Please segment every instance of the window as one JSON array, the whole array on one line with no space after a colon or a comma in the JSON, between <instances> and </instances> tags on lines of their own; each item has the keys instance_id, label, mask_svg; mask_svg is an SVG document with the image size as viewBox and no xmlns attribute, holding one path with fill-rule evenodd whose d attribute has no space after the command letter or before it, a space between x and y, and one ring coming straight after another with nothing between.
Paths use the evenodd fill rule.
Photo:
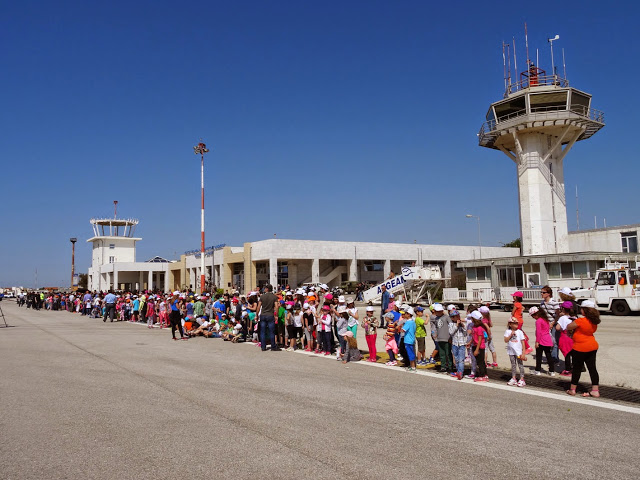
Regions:
<instances>
[{"instance_id":1,"label":"window","mask_svg":"<svg viewBox=\"0 0 640 480\"><path fill-rule=\"evenodd\" d=\"M467 280L469 281L473 281L477 280L477 272L476 268L468 268L466 272Z\"/></svg>"},{"instance_id":2,"label":"window","mask_svg":"<svg viewBox=\"0 0 640 480\"><path fill-rule=\"evenodd\" d=\"M638 247L637 232L626 232L621 233L622 253L638 253Z\"/></svg>"},{"instance_id":3,"label":"window","mask_svg":"<svg viewBox=\"0 0 640 480\"><path fill-rule=\"evenodd\" d=\"M115 263L115 256L110 256L109 259L109 263Z\"/></svg>"},{"instance_id":4,"label":"window","mask_svg":"<svg viewBox=\"0 0 640 480\"><path fill-rule=\"evenodd\" d=\"M573 272L573 264L570 262L564 262L560 264L560 268L561 278L572 278L574 277Z\"/></svg>"},{"instance_id":5,"label":"window","mask_svg":"<svg viewBox=\"0 0 640 480\"><path fill-rule=\"evenodd\" d=\"M559 279L560 277L560 265L556 263L550 263L552 264L547 264L547 268L548 278L553 279Z\"/></svg>"},{"instance_id":6,"label":"window","mask_svg":"<svg viewBox=\"0 0 640 480\"><path fill-rule=\"evenodd\" d=\"M615 285L616 283L615 272L599 272L598 276L597 283L598 286L602 286Z\"/></svg>"},{"instance_id":7,"label":"window","mask_svg":"<svg viewBox=\"0 0 640 480\"><path fill-rule=\"evenodd\" d=\"M590 276L588 275L587 262L585 261L582 261L578 262L574 262L573 264L574 276L577 278L587 278Z\"/></svg>"},{"instance_id":8,"label":"window","mask_svg":"<svg viewBox=\"0 0 640 480\"><path fill-rule=\"evenodd\" d=\"M278 262L277 267L277 280L279 285L284 285L288 283L288 263L286 262Z\"/></svg>"},{"instance_id":9,"label":"window","mask_svg":"<svg viewBox=\"0 0 640 480\"><path fill-rule=\"evenodd\" d=\"M109 244L109 249L113 249L115 248L115 244Z\"/></svg>"},{"instance_id":10,"label":"window","mask_svg":"<svg viewBox=\"0 0 640 480\"><path fill-rule=\"evenodd\" d=\"M267 263L265 262L256 262L256 274L267 274Z\"/></svg>"},{"instance_id":11,"label":"window","mask_svg":"<svg viewBox=\"0 0 640 480\"><path fill-rule=\"evenodd\" d=\"M383 271L384 269L384 263L381 261L365 261L364 264L364 271Z\"/></svg>"},{"instance_id":12,"label":"window","mask_svg":"<svg viewBox=\"0 0 640 480\"><path fill-rule=\"evenodd\" d=\"M477 280L482 281L489 279L490 279L490 272L488 276L487 273L487 268L485 267L478 267L477 270Z\"/></svg>"}]
</instances>

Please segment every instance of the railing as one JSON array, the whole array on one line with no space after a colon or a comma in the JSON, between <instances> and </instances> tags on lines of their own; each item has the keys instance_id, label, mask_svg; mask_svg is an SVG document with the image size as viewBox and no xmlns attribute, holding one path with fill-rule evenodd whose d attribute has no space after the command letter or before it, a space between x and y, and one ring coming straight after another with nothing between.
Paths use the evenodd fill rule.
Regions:
<instances>
[{"instance_id":1,"label":"railing","mask_svg":"<svg viewBox=\"0 0 640 480\"><path fill-rule=\"evenodd\" d=\"M573 105L568 109L564 106L544 106L531 108L529 113L525 108L500 117L496 120L490 120L483 123L478 135L481 139L492 132L496 131L497 124L506 122L513 119L529 114L535 116L539 114L545 114L545 119L549 119L549 112L566 113L573 113L589 120L604 124L604 112L595 109L580 105Z\"/></svg>"},{"instance_id":2,"label":"railing","mask_svg":"<svg viewBox=\"0 0 640 480\"><path fill-rule=\"evenodd\" d=\"M560 87L568 87L569 83L568 80L557 75L537 75L522 79L518 82L508 85L504 95L505 99L508 95L527 88L542 86L550 86L554 85Z\"/></svg>"}]
</instances>

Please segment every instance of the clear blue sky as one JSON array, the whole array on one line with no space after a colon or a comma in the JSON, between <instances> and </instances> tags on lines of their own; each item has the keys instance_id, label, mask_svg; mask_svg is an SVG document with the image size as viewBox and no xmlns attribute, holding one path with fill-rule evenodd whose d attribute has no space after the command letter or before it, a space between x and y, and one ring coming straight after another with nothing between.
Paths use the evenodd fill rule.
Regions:
<instances>
[{"instance_id":1,"label":"clear blue sky","mask_svg":"<svg viewBox=\"0 0 640 480\"><path fill-rule=\"evenodd\" d=\"M581 227L593 227L594 215L612 225L639 222L636 205L638 96L635 85L639 71L638 4L597 2L516 3L397 1L288 1L184 2L4 2L0 19L3 100L0 127L2 230L0 260L0 285L33 285L36 268L39 285L66 285L70 274L70 236L77 236L77 271L85 272L90 262L90 217L112 215L112 200L119 200L119 215L139 218L138 260L158 255L172 258L199 245L200 164L192 149L201 136L211 149L206 159L207 244L236 244L274 237L289 238L458 244L477 244L476 223L464 216L469 213L481 216L483 245L497 245L519 236L515 165L500 152L477 147L477 134L489 104L503 96L502 42L516 36L519 66L524 64L524 20L528 23L531 56L538 46L542 68L550 68L547 38L557 34L556 59L564 47L570 84L594 95L593 106L605 112L607 126L592 139L577 144L564 162L570 230L575 228L575 185L580 187Z\"/></svg>"}]
</instances>

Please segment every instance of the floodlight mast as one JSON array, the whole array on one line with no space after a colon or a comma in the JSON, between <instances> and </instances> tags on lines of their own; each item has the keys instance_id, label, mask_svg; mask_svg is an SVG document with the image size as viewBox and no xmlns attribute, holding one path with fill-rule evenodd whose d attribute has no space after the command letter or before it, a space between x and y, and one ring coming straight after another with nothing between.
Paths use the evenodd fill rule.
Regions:
<instances>
[{"instance_id":1,"label":"floodlight mast","mask_svg":"<svg viewBox=\"0 0 640 480\"><path fill-rule=\"evenodd\" d=\"M195 155L200 154L201 158L201 264L200 287L200 293L204 293L205 289L205 233L204 218L205 218L204 209L204 154L210 152L202 141L199 144L193 147Z\"/></svg>"}]
</instances>

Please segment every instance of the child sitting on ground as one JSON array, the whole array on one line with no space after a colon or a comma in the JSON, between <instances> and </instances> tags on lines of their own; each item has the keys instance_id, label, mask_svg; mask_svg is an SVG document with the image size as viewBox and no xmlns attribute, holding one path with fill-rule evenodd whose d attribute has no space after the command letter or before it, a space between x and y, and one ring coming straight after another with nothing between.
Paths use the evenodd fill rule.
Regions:
<instances>
[{"instance_id":1,"label":"child sitting on ground","mask_svg":"<svg viewBox=\"0 0 640 480\"><path fill-rule=\"evenodd\" d=\"M362 355L358 348L356 339L351 331L347 331L345 335L346 345L346 349L343 355L343 359L342 363L347 363L351 361L358 361L362 360Z\"/></svg>"}]
</instances>

